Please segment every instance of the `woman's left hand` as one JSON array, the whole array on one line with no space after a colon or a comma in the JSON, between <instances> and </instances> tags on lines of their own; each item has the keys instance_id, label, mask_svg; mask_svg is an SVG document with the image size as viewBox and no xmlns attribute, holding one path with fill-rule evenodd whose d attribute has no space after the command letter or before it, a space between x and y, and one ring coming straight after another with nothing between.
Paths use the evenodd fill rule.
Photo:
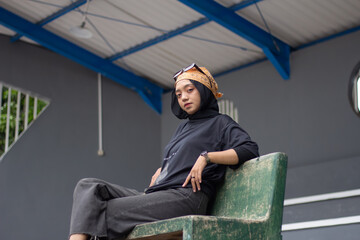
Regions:
<instances>
[{"instance_id":1,"label":"woman's left hand","mask_svg":"<svg viewBox=\"0 0 360 240\"><path fill-rule=\"evenodd\" d=\"M160 174L161 172L161 168L158 168L157 170L152 177L149 187L153 186L156 180Z\"/></svg>"},{"instance_id":2,"label":"woman's left hand","mask_svg":"<svg viewBox=\"0 0 360 240\"><path fill-rule=\"evenodd\" d=\"M193 167L190 172L185 181L182 187L185 187L190 181L194 192L199 191L201 190L200 183L201 185L202 179L202 174L203 170L207 164L205 157L201 156L199 156Z\"/></svg>"}]
</instances>

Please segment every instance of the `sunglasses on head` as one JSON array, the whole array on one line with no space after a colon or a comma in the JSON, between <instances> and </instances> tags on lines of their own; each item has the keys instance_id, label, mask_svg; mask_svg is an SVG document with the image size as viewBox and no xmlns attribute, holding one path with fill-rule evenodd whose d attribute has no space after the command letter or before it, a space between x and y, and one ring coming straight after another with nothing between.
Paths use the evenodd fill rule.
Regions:
<instances>
[{"instance_id":1,"label":"sunglasses on head","mask_svg":"<svg viewBox=\"0 0 360 240\"><path fill-rule=\"evenodd\" d=\"M209 81L210 85L211 88L212 86L212 84L210 80L206 74L202 71L200 67L199 67L194 63L192 63L192 64L182 69L176 73L175 73L173 77L175 81L177 80L178 76L185 72L189 71L190 69L194 68L206 76Z\"/></svg>"}]
</instances>

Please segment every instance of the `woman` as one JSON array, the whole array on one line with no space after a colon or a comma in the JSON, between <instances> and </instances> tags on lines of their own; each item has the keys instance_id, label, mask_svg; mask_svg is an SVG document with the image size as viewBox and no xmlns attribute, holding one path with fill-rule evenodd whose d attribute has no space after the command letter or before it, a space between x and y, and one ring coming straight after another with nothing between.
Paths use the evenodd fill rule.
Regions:
<instances>
[{"instance_id":1,"label":"woman","mask_svg":"<svg viewBox=\"0 0 360 240\"><path fill-rule=\"evenodd\" d=\"M85 240L92 236L110 239L124 237L138 224L192 214L206 214L208 201L214 197L217 183L223 180L226 167L236 168L246 161L259 155L257 145L242 128L228 116L219 113L217 99L223 95L218 92L218 86L211 74L206 68L193 64L174 74L175 88L172 94L172 100L171 107L174 114L181 119L190 119L180 125L169 143L165 148L162 167L158 169L152 178L150 185L143 193L97 179L81 179L75 189L70 231L70 240Z\"/></svg>"}]
</instances>

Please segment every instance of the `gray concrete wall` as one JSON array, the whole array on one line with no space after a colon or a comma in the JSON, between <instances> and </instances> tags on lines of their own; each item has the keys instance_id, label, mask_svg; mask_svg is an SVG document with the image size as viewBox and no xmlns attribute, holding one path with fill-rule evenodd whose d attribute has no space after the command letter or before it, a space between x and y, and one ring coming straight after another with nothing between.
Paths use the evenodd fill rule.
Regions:
<instances>
[{"instance_id":1,"label":"gray concrete wall","mask_svg":"<svg viewBox=\"0 0 360 240\"><path fill-rule=\"evenodd\" d=\"M146 187L150 177L161 161L161 150L170 138L179 122L170 112L170 95L164 95L164 112L161 117L148 107L137 94L107 79L103 81L104 127L104 148L106 153L104 157L97 157L97 85L95 73L63 57L38 47L19 42L11 44L8 37L0 37L0 81L37 93L52 100L50 106L21 138L0 164L0 227L1 239L67 239L73 188L79 178L91 176L139 189ZM221 91L238 106L240 123L259 144L261 154L278 151L285 152L290 156L286 192L286 198L290 198L359 188L360 148L360 119L352 112L347 99L348 79L352 69L359 60L360 43L360 31L292 53L291 58L291 79L285 82L268 61L217 78ZM286 232L283 239L310 239L309 236L320 236L315 239L339 239L331 232L344 232L349 240L358 235L356 227L342 227ZM312 210L320 207L315 204L305 209L312 214L303 217L296 209L285 209L286 223L302 220L314 220L328 217L322 213L314 215ZM340 211L335 208L330 216L342 216L347 210ZM353 201L344 200L340 205L354 206ZM306 211L299 206L301 212Z\"/></svg>"},{"instance_id":2,"label":"gray concrete wall","mask_svg":"<svg viewBox=\"0 0 360 240\"><path fill-rule=\"evenodd\" d=\"M333 162L360 156L360 118L353 113L348 101L347 91L350 74L353 68L360 59L358 52L360 51L360 32L351 34L292 53L291 58L291 79L286 81L281 79L275 69L268 61L243 70L226 75L218 79L220 86L226 97L234 101L240 112L240 124L244 126L259 145L261 154L277 151L282 151L287 153L289 157L289 170L287 194L287 198L332 191L332 186L316 185L317 189L308 190L314 186L305 184L318 178L321 182L322 175L328 173L319 171L313 177L302 178L297 175L295 168L309 166L309 169L313 168L313 164ZM301 183L304 187L300 188L296 187ZM347 185L343 185L343 189L347 189ZM345 170L343 176L348 176ZM297 182L291 179L298 178ZM344 184L350 182L344 180ZM359 188L360 180L357 185ZM352 183L351 188L355 187Z\"/></svg>"},{"instance_id":3,"label":"gray concrete wall","mask_svg":"<svg viewBox=\"0 0 360 240\"><path fill-rule=\"evenodd\" d=\"M239 110L239 122L259 145L261 154L280 151L289 154L289 165L286 190L286 198L291 198L360 188L360 146L360 118L354 114L349 104L347 95L349 78L354 66L360 61L360 31L318 44L292 53L290 62L291 66L291 80L283 80L270 62L266 61L256 65L221 76L216 79L225 98L232 100ZM285 208L286 224L300 220L308 221L347 215L352 211L354 216L360 211L358 206L353 212L353 204L347 210L341 208L349 203L345 200L336 208L332 208L332 212L315 214L313 210L319 206L310 204L306 206L309 215L305 216L301 214L304 210ZM331 228L327 234L326 229L300 231L286 233L284 239L307 239L310 234L318 237L310 239L339 239L332 231L344 231L350 237L341 239L358 239L358 231L346 232L356 228L346 227ZM162 117L162 147L168 141L178 122L172 115L170 109L164 103L164 113ZM164 96L164 100L170 101L169 94Z\"/></svg>"},{"instance_id":4,"label":"gray concrete wall","mask_svg":"<svg viewBox=\"0 0 360 240\"><path fill-rule=\"evenodd\" d=\"M98 157L97 74L59 55L39 47L20 42L11 44L8 37L0 36L0 81L33 92L50 99L51 103L48 108L23 135L0 163L0 239L67 239L69 224L73 189L77 181L84 177L95 177L141 190L147 186L160 161L160 116L147 106L137 94L107 79L103 79L103 137L105 157Z\"/></svg>"}]
</instances>

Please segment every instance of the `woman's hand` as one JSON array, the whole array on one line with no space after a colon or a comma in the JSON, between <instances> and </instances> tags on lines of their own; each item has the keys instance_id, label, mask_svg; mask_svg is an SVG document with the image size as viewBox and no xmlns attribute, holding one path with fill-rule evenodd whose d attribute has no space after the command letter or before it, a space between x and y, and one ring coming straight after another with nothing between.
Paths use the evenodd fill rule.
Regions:
<instances>
[{"instance_id":1,"label":"woman's hand","mask_svg":"<svg viewBox=\"0 0 360 240\"><path fill-rule=\"evenodd\" d=\"M201 190L200 183L201 185L202 179L202 173L204 169L207 164L205 157L201 156L199 156L192 169L191 170L182 187L185 187L190 181L194 192L199 191Z\"/></svg>"},{"instance_id":2,"label":"woman's hand","mask_svg":"<svg viewBox=\"0 0 360 240\"><path fill-rule=\"evenodd\" d=\"M156 180L160 174L161 170L161 168L158 168L157 170L152 177L149 187L153 186Z\"/></svg>"}]
</instances>

